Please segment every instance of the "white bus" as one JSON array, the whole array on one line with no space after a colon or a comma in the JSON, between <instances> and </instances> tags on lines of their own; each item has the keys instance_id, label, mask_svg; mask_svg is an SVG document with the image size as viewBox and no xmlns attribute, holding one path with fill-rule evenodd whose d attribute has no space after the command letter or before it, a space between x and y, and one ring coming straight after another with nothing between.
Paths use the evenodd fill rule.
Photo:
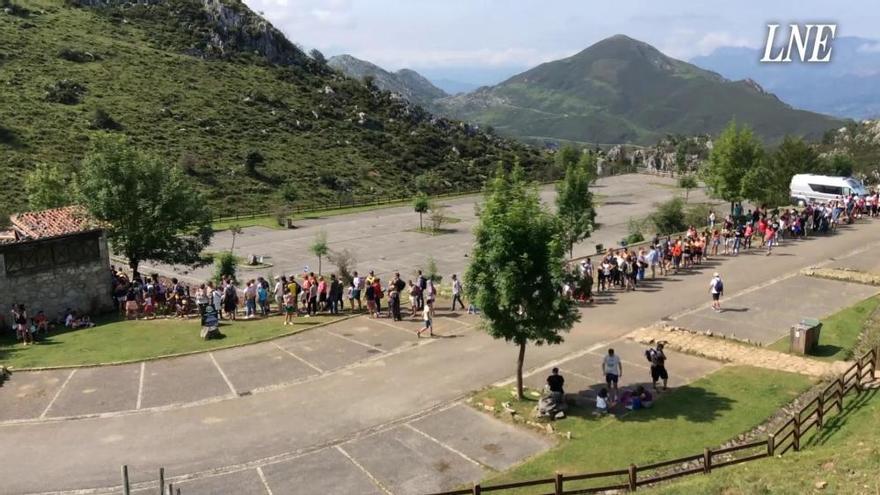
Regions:
<instances>
[{"instance_id":1,"label":"white bus","mask_svg":"<svg viewBox=\"0 0 880 495\"><path fill-rule=\"evenodd\" d=\"M811 201L823 203L833 200L837 200L852 193L861 196L867 195L864 185L856 179L849 177L830 176L807 174L793 175L790 185L790 195L794 204L803 205Z\"/></svg>"}]
</instances>

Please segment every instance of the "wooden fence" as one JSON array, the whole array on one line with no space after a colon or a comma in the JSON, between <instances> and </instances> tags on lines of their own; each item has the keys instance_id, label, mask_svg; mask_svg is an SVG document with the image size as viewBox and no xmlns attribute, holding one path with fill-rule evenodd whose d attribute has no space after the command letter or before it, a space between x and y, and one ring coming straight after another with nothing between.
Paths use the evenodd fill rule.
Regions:
<instances>
[{"instance_id":1,"label":"wooden fence","mask_svg":"<svg viewBox=\"0 0 880 495\"><path fill-rule=\"evenodd\" d=\"M817 431L822 428L829 413L836 410L839 415L843 410L843 398L852 391L861 393L866 383L874 380L880 358L880 348L875 348L861 357L773 433L769 434L767 439L719 449L706 448L699 454L640 466L633 464L624 469L602 472L567 475L557 472L554 477L520 482L483 486L476 483L472 488L436 493L431 495L473 495L536 486L549 487L542 495L567 495L596 493L613 490L636 491L639 487L699 473L709 474L712 470L741 463L784 454L791 450L800 451L801 441L812 429ZM571 486L576 482L585 480L602 480L602 486L576 487ZM669 469L669 467L687 465L684 469Z\"/></svg>"}]
</instances>

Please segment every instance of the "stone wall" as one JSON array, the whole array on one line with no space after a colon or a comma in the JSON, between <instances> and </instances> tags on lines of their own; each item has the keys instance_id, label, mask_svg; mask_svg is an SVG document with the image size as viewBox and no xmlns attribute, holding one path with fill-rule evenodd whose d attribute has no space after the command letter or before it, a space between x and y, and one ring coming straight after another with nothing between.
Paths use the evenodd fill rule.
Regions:
<instances>
[{"instance_id":1,"label":"stone wall","mask_svg":"<svg viewBox=\"0 0 880 495\"><path fill-rule=\"evenodd\" d=\"M44 270L18 275L6 275L4 254L0 251L0 315L7 326L9 322L9 313L12 304L25 304L30 317L42 309L51 320L63 317L64 310L70 308L93 316L113 309L111 276L106 238L102 234L92 233L100 236L100 255L98 259L89 262L56 266Z\"/></svg>"}]
</instances>

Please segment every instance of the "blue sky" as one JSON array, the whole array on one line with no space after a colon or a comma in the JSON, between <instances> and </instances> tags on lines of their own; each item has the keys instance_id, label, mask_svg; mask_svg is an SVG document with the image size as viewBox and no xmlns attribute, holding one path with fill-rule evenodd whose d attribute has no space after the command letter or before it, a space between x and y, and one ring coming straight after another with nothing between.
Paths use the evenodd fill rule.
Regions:
<instances>
[{"instance_id":1,"label":"blue sky","mask_svg":"<svg viewBox=\"0 0 880 495\"><path fill-rule=\"evenodd\" d=\"M620 33L648 42L672 56L684 59L707 54L719 46L763 46L768 22L792 23L817 21L838 23L838 35L880 39L880 3L875 0L773 0L703 1L679 0L655 1L491 0L244 0L253 10L261 12L293 41L307 48L317 48L329 56L344 53L369 60L391 70L407 67L438 77L467 77L468 73L511 74L543 62L571 55L605 37Z\"/></svg>"}]
</instances>

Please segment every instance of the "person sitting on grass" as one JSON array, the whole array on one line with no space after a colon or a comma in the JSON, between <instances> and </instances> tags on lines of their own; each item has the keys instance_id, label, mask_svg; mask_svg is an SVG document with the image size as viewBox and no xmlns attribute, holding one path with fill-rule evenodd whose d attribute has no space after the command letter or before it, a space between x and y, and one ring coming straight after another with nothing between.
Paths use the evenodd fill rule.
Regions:
<instances>
[{"instance_id":1,"label":"person sitting on grass","mask_svg":"<svg viewBox=\"0 0 880 495\"><path fill-rule=\"evenodd\" d=\"M604 387L597 393L596 404L596 408L593 414L599 416L607 414L609 409L608 402L608 390Z\"/></svg>"},{"instance_id":2,"label":"person sitting on grass","mask_svg":"<svg viewBox=\"0 0 880 495\"><path fill-rule=\"evenodd\" d=\"M35 332L35 334L42 334L44 337L48 335L49 329L49 323L48 319L41 309L33 318L32 320Z\"/></svg>"}]
</instances>

